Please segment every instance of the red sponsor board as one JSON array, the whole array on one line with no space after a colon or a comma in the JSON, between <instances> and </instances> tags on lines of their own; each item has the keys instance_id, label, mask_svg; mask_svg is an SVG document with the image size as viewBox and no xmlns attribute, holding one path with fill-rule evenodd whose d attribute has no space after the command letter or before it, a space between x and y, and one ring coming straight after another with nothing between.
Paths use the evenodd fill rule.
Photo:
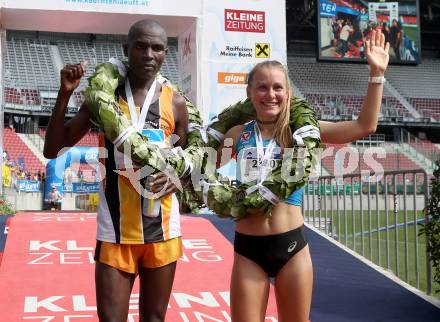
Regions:
<instances>
[{"instance_id":1,"label":"red sponsor board","mask_svg":"<svg viewBox=\"0 0 440 322\"><path fill-rule=\"evenodd\" d=\"M26 321L97 321L94 287L94 265L93 258L95 239L96 224L89 214L68 214L53 214L52 221L42 214L20 214L13 218L13 225L7 243L0 272L0 289L5 291L0 292L0 321ZM208 220L202 218L182 217L183 239L183 255L179 262L172 294L170 300L166 320L174 322L231 321L229 305L229 279L233 258L233 247ZM137 282L130 300L128 321L138 321L138 307L139 297ZM276 321L276 308L272 291L266 321Z\"/></svg>"},{"instance_id":2,"label":"red sponsor board","mask_svg":"<svg viewBox=\"0 0 440 322\"><path fill-rule=\"evenodd\" d=\"M237 9L225 9L225 31L247 32L260 33L265 33L265 12L261 11L235 10Z\"/></svg>"}]
</instances>

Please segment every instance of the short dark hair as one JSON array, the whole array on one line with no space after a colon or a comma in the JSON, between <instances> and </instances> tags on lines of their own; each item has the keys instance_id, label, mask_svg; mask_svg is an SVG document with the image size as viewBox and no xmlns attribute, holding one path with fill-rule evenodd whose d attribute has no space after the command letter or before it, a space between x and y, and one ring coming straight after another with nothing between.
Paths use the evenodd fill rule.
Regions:
<instances>
[{"instance_id":1,"label":"short dark hair","mask_svg":"<svg viewBox=\"0 0 440 322\"><path fill-rule=\"evenodd\" d=\"M131 26L128 33L127 42L130 43L132 39L136 37L140 33L146 29L152 29L159 32L161 35L163 39L162 39L165 43L166 46L167 44L167 40L168 40L166 31L162 25L156 21L151 19L145 19L138 21Z\"/></svg>"}]
</instances>

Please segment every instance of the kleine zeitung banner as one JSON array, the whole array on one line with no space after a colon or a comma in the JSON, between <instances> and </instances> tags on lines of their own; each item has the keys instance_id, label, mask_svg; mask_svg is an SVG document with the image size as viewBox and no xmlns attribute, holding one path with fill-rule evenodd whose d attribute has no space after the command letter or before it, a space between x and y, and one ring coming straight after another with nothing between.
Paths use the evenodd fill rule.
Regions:
<instances>
[{"instance_id":1,"label":"kleine zeitung banner","mask_svg":"<svg viewBox=\"0 0 440 322\"><path fill-rule=\"evenodd\" d=\"M269 59L279 60L283 65L287 61L286 50L285 2L281 0L268 1L256 0L246 0L238 1L228 0L222 1L206 0L203 15L202 29L203 31L202 52L199 62L202 68L201 79L201 89L203 94L204 118L209 120L229 105L246 98L246 82L248 73L256 63Z\"/></svg>"}]
</instances>

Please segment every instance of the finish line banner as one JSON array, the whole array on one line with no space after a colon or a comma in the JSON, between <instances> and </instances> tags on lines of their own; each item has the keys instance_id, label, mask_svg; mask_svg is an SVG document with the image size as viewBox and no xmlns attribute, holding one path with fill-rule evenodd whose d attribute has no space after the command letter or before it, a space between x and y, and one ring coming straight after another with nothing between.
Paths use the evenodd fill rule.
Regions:
<instances>
[{"instance_id":1,"label":"finish line banner","mask_svg":"<svg viewBox=\"0 0 440 322\"><path fill-rule=\"evenodd\" d=\"M202 0L188 0L184 1L176 0L169 0L165 1L161 0L3 0L3 7L14 9L56 10L71 11L81 11L119 13L148 14L157 15L186 16L200 16Z\"/></svg>"},{"instance_id":2,"label":"finish line banner","mask_svg":"<svg viewBox=\"0 0 440 322\"><path fill-rule=\"evenodd\" d=\"M285 1L280 0L270 1L262 1L250 0L236 1L230 0L222 1L206 0L205 7L203 29L203 50L201 61L203 66L202 79L203 94L205 93L203 105L209 107L209 111L205 115L209 120L229 105L245 98L246 90L247 75L255 64L265 60L277 60L286 65L286 44Z\"/></svg>"},{"instance_id":3,"label":"finish line banner","mask_svg":"<svg viewBox=\"0 0 440 322\"><path fill-rule=\"evenodd\" d=\"M90 322L97 322L96 305L94 289L94 256L96 221L96 213L70 213L40 212L18 214L13 218L0 271L0 289L8 291L0 292L0 321ZM233 260L233 246L207 219L182 216L183 243L183 255L178 262L175 280L167 312L166 321L173 322L230 322L229 283ZM139 289L136 282L130 300L128 322L138 321ZM274 293L271 289L266 321L276 322L276 309Z\"/></svg>"}]
</instances>

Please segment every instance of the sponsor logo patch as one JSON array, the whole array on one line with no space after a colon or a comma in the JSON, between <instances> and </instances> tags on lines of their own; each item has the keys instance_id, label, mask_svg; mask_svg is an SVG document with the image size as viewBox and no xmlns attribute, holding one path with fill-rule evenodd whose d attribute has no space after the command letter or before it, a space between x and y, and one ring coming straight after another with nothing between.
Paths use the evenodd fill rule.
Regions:
<instances>
[{"instance_id":1,"label":"sponsor logo patch","mask_svg":"<svg viewBox=\"0 0 440 322\"><path fill-rule=\"evenodd\" d=\"M255 46L255 57L258 58L270 58L270 44L268 43L256 43Z\"/></svg>"},{"instance_id":2,"label":"sponsor logo patch","mask_svg":"<svg viewBox=\"0 0 440 322\"><path fill-rule=\"evenodd\" d=\"M251 136L251 132L249 131L244 131L241 136L241 140L245 141L249 141L249 140Z\"/></svg>"},{"instance_id":3,"label":"sponsor logo patch","mask_svg":"<svg viewBox=\"0 0 440 322\"><path fill-rule=\"evenodd\" d=\"M225 9L225 31L246 32L261 33L265 33L265 12L261 11L235 10L236 9Z\"/></svg>"},{"instance_id":4,"label":"sponsor logo patch","mask_svg":"<svg viewBox=\"0 0 440 322\"><path fill-rule=\"evenodd\" d=\"M247 80L247 73L236 73L222 72L218 72L218 76L217 80L219 84L239 84L243 85L246 84Z\"/></svg>"}]
</instances>

